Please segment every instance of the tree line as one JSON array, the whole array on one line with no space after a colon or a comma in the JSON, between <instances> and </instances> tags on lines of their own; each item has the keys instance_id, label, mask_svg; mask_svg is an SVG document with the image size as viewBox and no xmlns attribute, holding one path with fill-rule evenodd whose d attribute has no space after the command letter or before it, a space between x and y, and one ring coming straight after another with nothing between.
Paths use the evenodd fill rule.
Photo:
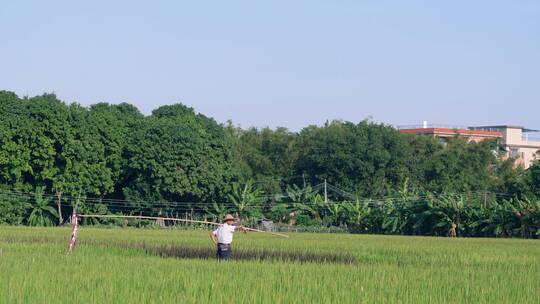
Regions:
<instances>
[{"instance_id":1,"label":"tree line","mask_svg":"<svg viewBox=\"0 0 540 304\"><path fill-rule=\"evenodd\" d=\"M181 104L161 106L146 117L133 105L98 103L86 108L76 103L66 104L52 94L21 98L12 92L0 91L0 223L11 224L49 225L65 223L76 201L85 212L145 214L187 214L192 217L218 218L228 211L247 219L269 218L279 223L301 226L337 226L360 232L410 234L502 235L536 237L540 232L540 166L538 162L528 169L514 168L512 159L502 160L498 157L499 147L496 141L469 142L464 138L457 137L444 144L431 137L402 134L391 126L366 120L358 122L332 121L320 126L308 126L297 132L282 128L241 128L230 122L222 124ZM482 221L493 222L495 217L504 218L502 228L482 233ZM323 181L335 188L323 199L320 186ZM451 210L444 221L440 208Z\"/></svg>"}]
</instances>

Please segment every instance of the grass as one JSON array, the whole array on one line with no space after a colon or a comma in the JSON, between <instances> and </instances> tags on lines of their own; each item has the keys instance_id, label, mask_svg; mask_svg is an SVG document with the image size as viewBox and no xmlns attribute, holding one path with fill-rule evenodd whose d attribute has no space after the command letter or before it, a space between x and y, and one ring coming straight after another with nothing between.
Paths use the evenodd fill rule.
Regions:
<instances>
[{"instance_id":1,"label":"grass","mask_svg":"<svg viewBox=\"0 0 540 304\"><path fill-rule=\"evenodd\" d=\"M77 247L72 255L64 254L71 231L65 228L0 227L0 303L66 303L72 301L83 303L359 303L538 303L540 297L540 242L536 240L502 239L464 239L336 234L292 234L289 240L256 233L235 235L234 249L238 256L246 253L249 258L223 263L218 262L208 256L212 249L208 231L81 228ZM182 252L191 250L190 258L170 258Z\"/></svg>"}]
</instances>

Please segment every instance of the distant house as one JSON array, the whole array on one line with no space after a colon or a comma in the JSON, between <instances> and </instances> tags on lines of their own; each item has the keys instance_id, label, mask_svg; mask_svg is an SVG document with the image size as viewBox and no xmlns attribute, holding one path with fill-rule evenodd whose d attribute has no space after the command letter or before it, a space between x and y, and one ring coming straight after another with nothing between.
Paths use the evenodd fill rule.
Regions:
<instances>
[{"instance_id":1,"label":"distant house","mask_svg":"<svg viewBox=\"0 0 540 304\"><path fill-rule=\"evenodd\" d=\"M403 126L397 127L401 133L432 136L440 139L441 142L445 143L449 137L460 136L469 140L478 142L485 139L497 139L500 145L505 152L503 158L515 158L515 165L524 167L525 169L531 166L532 162L538 157L537 153L540 149L540 137L534 138L530 134L539 131L517 126L505 125L465 127L438 125L428 125L425 121L423 125Z\"/></svg>"}]
</instances>

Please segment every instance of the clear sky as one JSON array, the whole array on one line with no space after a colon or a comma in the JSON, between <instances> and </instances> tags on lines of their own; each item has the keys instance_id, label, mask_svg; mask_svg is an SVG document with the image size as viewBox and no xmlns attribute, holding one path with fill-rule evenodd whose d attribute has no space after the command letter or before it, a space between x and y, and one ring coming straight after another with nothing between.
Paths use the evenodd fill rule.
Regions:
<instances>
[{"instance_id":1,"label":"clear sky","mask_svg":"<svg viewBox=\"0 0 540 304\"><path fill-rule=\"evenodd\" d=\"M134 1L53 1L2 0L0 7L0 89L11 90L22 96L54 92L63 100L87 105L102 101L111 103L130 102L146 114L160 105L181 102L221 122L231 119L242 126L284 126L297 130L309 124L321 124L328 119L342 119L356 122L371 117L375 121L398 125L420 123L423 119L433 123L461 125L514 124L540 129L540 1L531 0L441 1L316 1Z\"/></svg>"}]
</instances>

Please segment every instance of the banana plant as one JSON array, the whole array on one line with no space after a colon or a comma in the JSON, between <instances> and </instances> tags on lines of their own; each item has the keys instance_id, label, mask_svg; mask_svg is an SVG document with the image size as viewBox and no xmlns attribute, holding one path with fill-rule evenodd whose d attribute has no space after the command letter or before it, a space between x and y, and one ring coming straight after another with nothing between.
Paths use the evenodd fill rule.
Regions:
<instances>
[{"instance_id":1,"label":"banana plant","mask_svg":"<svg viewBox=\"0 0 540 304\"><path fill-rule=\"evenodd\" d=\"M210 216L213 220L218 220L224 218L226 214L230 213L231 211L227 206L223 204L219 204L215 202L214 202L209 206L211 207L205 206L204 209L206 214Z\"/></svg>"},{"instance_id":2,"label":"banana plant","mask_svg":"<svg viewBox=\"0 0 540 304\"><path fill-rule=\"evenodd\" d=\"M336 225L339 226L344 223L343 216L343 212L345 209L344 205L340 202L329 202L327 205L327 210L329 214L329 219L332 225Z\"/></svg>"},{"instance_id":3,"label":"banana plant","mask_svg":"<svg viewBox=\"0 0 540 304\"><path fill-rule=\"evenodd\" d=\"M37 187L34 196L34 203L31 207L31 212L28 219L28 224L31 226L52 226L59 217L57 212L51 204L52 201L48 198L44 197L44 187Z\"/></svg>"},{"instance_id":4,"label":"banana plant","mask_svg":"<svg viewBox=\"0 0 540 304\"><path fill-rule=\"evenodd\" d=\"M360 232L361 231L368 231L371 227L370 223L368 220L372 210L369 206L369 201L361 202L359 199L354 202L348 202L344 203L343 207L345 213L346 223L350 226L356 231Z\"/></svg>"},{"instance_id":5,"label":"banana plant","mask_svg":"<svg viewBox=\"0 0 540 304\"><path fill-rule=\"evenodd\" d=\"M409 180L406 179L402 187L397 191L398 199L388 199L382 204L381 211L382 220L381 227L384 232L394 234L413 234L422 229L423 224L426 219L419 215L427 208L429 208L430 200L418 199L415 198L416 192L411 190L409 185Z\"/></svg>"},{"instance_id":6,"label":"banana plant","mask_svg":"<svg viewBox=\"0 0 540 304\"><path fill-rule=\"evenodd\" d=\"M513 235L515 230L519 225L516 221L516 219L512 212L512 208L511 204L508 200L504 200L501 202L493 201L486 207L481 207L482 214L477 215L475 220L471 225L471 227L481 232L486 236L504 237Z\"/></svg>"},{"instance_id":7,"label":"banana plant","mask_svg":"<svg viewBox=\"0 0 540 304\"><path fill-rule=\"evenodd\" d=\"M282 223L288 222L291 218L291 210L289 204L280 202L271 207L270 211L272 215L272 219Z\"/></svg>"},{"instance_id":8,"label":"banana plant","mask_svg":"<svg viewBox=\"0 0 540 304\"><path fill-rule=\"evenodd\" d=\"M287 195L287 199L286 200L289 204L291 210L296 213L308 215L312 218L319 220L321 219L321 214L320 210L324 207L322 197L309 186L302 188L294 185L288 187L286 191Z\"/></svg>"},{"instance_id":9,"label":"banana plant","mask_svg":"<svg viewBox=\"0 0 540 304\"><path fill-rule=\"evenodd\" d=\"M510 202L512 212L519 222L519 226L518 230L516 234L521 234L522 237L526 238L530 238L533 234L538 235L540 234L540 201L534 201L528 198L523 198L525 199L519 200L515 199Z\"/></svg>"},{"instance_id":10,"label":"banana plant","mask_svg":"<svg viewBox=\"0 0 540 304\"><path fill-rule=\"evenodd\" d=\"M261 190L255 187L252 180L248 180L245 184L233 183L232 188L232 194L229 194L228 197L233 206L233 210L240 219L246 219L255 217L259 217L262 215L261 210L261 204L264 200L261 196Z\"/></svg>"},{"instance_id":11,"label":"banana plant","mask_svg":"<svg viewBox=\"0 0 540 304\"><path fill-rule=\"evenodd\" d=\"M384 211L384 218L382 224L382 229L387 232L393 234L402 233L405 231L405 227L410 224L410 215L408 209L408 201L403 201L387 200L382 207Z\"/></svg>"},{"instance_id":12,"label":"banana plant","mask_svg":"<svg viewBox=\"0 0 540 304\"><path fill-rule=\"evenodd\" d=\"M443 234L450 236L460 236L465 227L462 224L462 220L466 214L466 207L464 197L458 194L442 195L440 198L429 204L427 209L420 214L419 221L413 226L416 230L428 220L432 231L423 231L429 234L445 235Z\"/></svg>"}]
</instances>

